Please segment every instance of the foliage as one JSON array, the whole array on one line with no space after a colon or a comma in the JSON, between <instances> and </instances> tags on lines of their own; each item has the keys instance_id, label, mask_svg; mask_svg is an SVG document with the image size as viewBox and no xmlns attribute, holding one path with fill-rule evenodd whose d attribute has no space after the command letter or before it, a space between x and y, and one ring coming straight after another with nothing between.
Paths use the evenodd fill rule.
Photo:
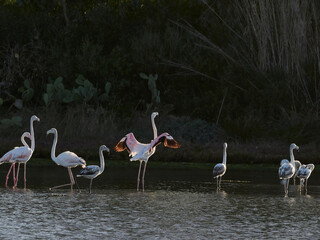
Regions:
<instances>
[{"instance_id":1,"label":"foliage","mask_svg":"<svg viewBox=\"0 0 320 240\"><path fill-rule=\"evenodd\" d=\"M20 93L21 91L22 100L26 102L28 102L33 98L34 94L34 89L30 87L30 82L27 78L24 82L24 87L20 87L18 90Z\"/></svg>"},{"instance_id":2,"label":"foliage","mask_svg":"<svg viewBox=\"0 0 320 240\"><path fill-rule=\"evenodd\" d=\"M148 75L148 77L145 73L141 73L139 74L141 78L148 80L148 87L151 93L152 97L152 103L155 104L160 104L160 92L161 91L157 90L156 84L156 80L158 79L158 74L153 75L151 74Z\"/></svg>"},{"instance_id":3,"label":"foliage","mask_svg":"<svg viewBox=\"0 0 320 240\"><path fill-rule=\"evenodd\" d=\"M61 1L29 1L5 1L0 4L0 25L5 27L0 30L0 104L2 113L17 111L12 106L36 108L44 105L48 108L54 105L63 110L73 107L86 105L91 109L116 107L118 116L126 116L134 111L147 112L154 108L165 109L168 105L173 115L190 117L195 127L209 129L205 122L215 123L219 118L219 125L233 139L251 139L274 136L287 140L301 135L307 142L315 131L307 131L307 135L300 133L307 125L315 129L320 128L320 119L319 44L320 3L311 0L275 1L271 2L262 0L220 1L176 0L152 1L138 0L134 1L94 0L67 1L66 7ZM284 112L300 121L292 121ZM151 72L158 74L141 74Z\"/></svg>"},{"instance_id":4,"label":"foliage","mask_svg":"<svg viewBox=\"0 0 320 240\"><path fill-rule=\"evenodd\" d=\"M22 118L18 116L14 116L10 119L2 119L0 122L1 123L0 126L3 128L18 127L22 127Z\"/></svg>"}]
</instances>

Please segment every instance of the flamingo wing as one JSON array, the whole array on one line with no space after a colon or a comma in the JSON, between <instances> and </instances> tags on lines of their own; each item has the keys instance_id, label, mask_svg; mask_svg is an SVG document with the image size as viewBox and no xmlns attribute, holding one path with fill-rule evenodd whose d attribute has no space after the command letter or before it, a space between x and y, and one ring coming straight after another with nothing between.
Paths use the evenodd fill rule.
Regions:
<instances>
[{"instance_id":1,"label":"flamingo wing","mask_svg":"<svg viewBox=\"0 0 320 240\"><path fill-rule=\"evenodd\" d=\"M125 136L125 137L121 139L117 145L114 147L115 151L120 152L126 150L128 151L129 155L135 155L144 150L148 144L143 144L137 141L133 133L130 133Z\"/></svg>"},{"instance_id":2,"label":"flamingo wing","mask_svg":"<svg viewBox=\"0 0 320 240\"><path fill-rule=\"evenodd\" d=\"M279 174L280 179L285 178L291 178L294 173L294 167L290 164L284 163L286 164L284 164L280 167L278 172Z\"/></svg>"},{"instance_id":3,"label":"flamingo wing","mask_svg":"<svg viewBox=\"0 0 320 240\"><path fill-rule=\"evenodd\" d=\"M226 168L225 169L225 165L220 163L221 164L216 164L214 167L213 172L213 176L214 178L218 176L219 176L224 173Z\"/></svg>"},{"instance_id":4,"label":"flamingo wing","mask_svg":"<svg viewBox=\"0 0 320 240\"><path fill-rule=\"evenodd\" d=\"M86 163L84 159L78 156L74 153L69 151L67 151L58 155L57 160L58 158L59 165L61 165L65 167L75 167L79 165L84 166L86 165Z\"/></svg>"},{"instance_id":5,"label":"flamingo wing","mask_svg":"<svg viewBox=\"0 0 320 240\"><path fill-rule=\"evenodd\" d=\"M175 148L179 148L181 145L175 140L174 139L171 135L167 133L163 133L151 142L150 149L151 149L162 143L163 143L165 147Z\"/></svg>"}]
</instances>

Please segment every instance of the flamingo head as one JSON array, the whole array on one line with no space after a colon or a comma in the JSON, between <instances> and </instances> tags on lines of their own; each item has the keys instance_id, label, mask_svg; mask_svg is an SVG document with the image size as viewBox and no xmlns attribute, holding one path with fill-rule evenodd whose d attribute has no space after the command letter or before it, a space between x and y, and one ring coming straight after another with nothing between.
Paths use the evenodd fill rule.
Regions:
<instances>
[{"instance_id":1,"label":"flamingo head","mask_svg":"<svg viewBox=\"0 0 320 240\"><path fill-rule=\"evenodd\" d=\"M101 151L107 151L110 155L110 151L109 148L104 145L101 145L99 149Z\"/></svg>"},{"instance_id":2,"label":"flamingo head","mask_svg":"<svg viewBox=\"0 0 320 240\"><path fill-rule=\"evenodd\" d=\"M314 164L308 164L307 166L312 172L314 170L315 166Z\"/></svg>"},{"instance_id":3,"label":"flamingo head","mask_svg":"<svg viewBox=\"0 0 320 240\"><path fill-rule=\"evenodd\" d=\"M151 118L154 118L160 114L158 112L154 112L151 114Z\"/></svg>"},{"instance_id":4,"label":"flamingo head","mask_svg":"<svg viewBox=\"0 0 320 240\"><path fill-rule=\"evenodd\" d=\"M223 149L224 147L226 150L227 146L227 144L226 141L223 145Z\"/></svg>"},{"instance_id":5,"label":"flamingo head","mask_svg":"<svg viewBox=\"0 0 320 240\"><path fill-rule=\"evenodd\" d=\"M40 119L35 115L34 114L31 118L31 121L40 121Z\"/></svg>"},{"instance_id":6,"label":"flamingo head","mask_svg":"<svg viewBox=\"0 0 320 240\"><path fill-rule=\"evenodd\" d=\"M56 132L58 131L54 128L51 128L51 129L47 131L47 135L51 133L54 134L58 133Z\"/></svg>"},{"instance_id":7,"label":"flamingo head","mask_svg":"<svg viewBox=\"0 0 320 240\"><path fill-rule=\"evenodd\" d=\"M299 146L298 146L294 143L293 142L290 146L290 149L295 149L299 151Z\"/></svg>"},{"instance_id":8,"label":"flamingo head","mask_svg":"<svg viewBox=\"0 0 320 240\"><path fill-rule=\"evenodd\" d=\"M31 141L31 134L29 132L25 132L24 134L23 132L23 137L26 137L30 139Z\"/></svg>"}]
</instances>

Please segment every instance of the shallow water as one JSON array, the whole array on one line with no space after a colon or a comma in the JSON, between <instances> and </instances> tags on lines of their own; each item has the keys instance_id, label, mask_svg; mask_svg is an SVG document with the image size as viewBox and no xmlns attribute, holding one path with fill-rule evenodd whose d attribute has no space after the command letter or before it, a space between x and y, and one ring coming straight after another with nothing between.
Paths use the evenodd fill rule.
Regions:
<instances>
[{"instance_id":1,"label":"shallow water","mask_svg":"<svg viewBox=\"0 0 320 240\"><path fill-rule=\"evenodd\" d=\"M243 238L266 239L279 239L318 238L320 233L319 226L320 187L316 185L320 180L316 172L310 177L307 195L300 194L297 186L290 186L289 197L284 197L283 188L279 183L276 171L272 170L263 171L258 169L242 170L228 170L223 179L221 192L216 191L216 184L211 178L211 170L195 170L189 169L185 170L149 168L146 174L146 190L144 193L135 191L137 168L107 168L104 174L93 181L93 192L90 196L86 191L90 180L82 179L77 180L82 191L66 189L49 191L48 187L68 182L68 177L66 169L57 167L28 167L28 174L27 191L0 188L1 236L6 239L32 239L36 237L40 239L57 239L61 238L74 239L208 239L236 239ZM2 186L5 175L5 169L1 167L0 172ZM22 186L22 177L18 185ZM80 169L73 169L76 174Z\"/></svg>"}]
</instances>

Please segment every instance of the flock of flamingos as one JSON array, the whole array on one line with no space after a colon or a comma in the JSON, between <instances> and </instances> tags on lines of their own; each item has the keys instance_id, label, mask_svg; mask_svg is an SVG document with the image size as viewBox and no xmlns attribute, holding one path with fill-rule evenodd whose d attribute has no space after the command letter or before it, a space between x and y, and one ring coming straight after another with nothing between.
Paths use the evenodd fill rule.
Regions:
<instances>
[{"instance_id":1,"label":"flock of flamingos","mask_svg":"<svg viewBox=\"0 0 320 240\"><path fill-rule=\"evenodd\" d=\"M133 133L129 133L120 140L114 148L118 153L127 149L131 161L140 161L137 182L137 191L139 191L141 170L142 161L144 166L142 177L142 189L144 192L144 180L146 168L148 160L155 152L156 146L162 143L167 147L174 148L178 148L181 146L169 133L163 133L158 136L157 129L154 120L158 113L154 111L151 115L151 120L154 137L149 144L144 144L137 141ZM89 193L91 193L92 183L93 179L103 173L105 166L103 151L110 153L109 148L104 145L99 147L100 166L94 165L90 165L86 166L86 161L72 152L68 151L62 152L57 157L55 152L58 139L58 134L57 129L51 128L46 134L53 134L54 138L51 153L51 158L57 165L62 166L68 169L70 179L70 183L51 187L50 190L68 186L72 189L75 182L71 168L82 166L82 169L77 176L90 179ZM40 120L37 116L33 115L30 119L30 132L24 132L21 137L22 147L16 147L3 155L0 159L0 165L4 163L12 163L6 177L5 187L7 187L8 181L11 171L13 172L13 188L17 188L20 166L22 162L24 165L24 188L26 188L26 164L30 159L35 149L35 140L33 123ZM299 161L294 159L293 149L299 150L299 147L293 143L290 146L290 161L286 159L282 159L278 172L281 182L284 186L285 197L288 195L289 182L292 177L295 181L296 177L300 178L300 192L302 187L307 188L307 181L315 167L314 164L302 165ZM217 179L217 190L221 189L221 179L226 171L227 149L227 143L223 143L223 162L215 165L213 169L213 177ZM25 138L31 139L31 147L26 143ZM15 167L16 162L18 166L16 171Z\"/></svg>"}]
</instances>

